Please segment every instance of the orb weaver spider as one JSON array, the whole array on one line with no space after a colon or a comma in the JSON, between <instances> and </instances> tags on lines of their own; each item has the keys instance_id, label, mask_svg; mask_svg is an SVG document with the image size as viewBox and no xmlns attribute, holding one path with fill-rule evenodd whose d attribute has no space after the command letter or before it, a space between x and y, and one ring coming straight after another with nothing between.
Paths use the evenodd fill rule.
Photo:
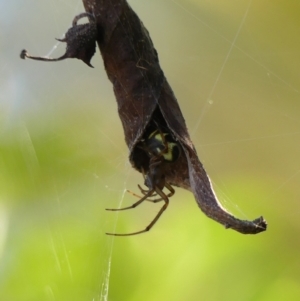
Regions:
<instances>
[{"instance_id":1,"label":"orb weaver spider","mask_svg":"<svg viewBox=\"0 0 300 301\"><path fill-rule=\"evenodd\" d=\"M106 233L107 235L122 236L128 236L140 234L149 231L159 219L163 212L167 209L169 202L169 198L174 195L175 191L171 185L165 180L164 168L166 167L165 163L174 163L179 157L181 152L181 148L175 141L171 134L162 132L160 129L156 129L145 139L141 141L141 148L149 155L149 168L146 174L143 169L142 171L145 180L144 184L149 189L143 189L139 184L138 186L143 196L143 198L129 191L133 195L140 198L140 200L127 207L116 209L105 209L109 211L121 211L135 208L145 201L156 203L164 200L164 204L149 225L143 230L130 233L118 234L120 233ZM169 193L165 194L163 191L164 187L168 189ZM155 199L148 199L154 196L159 196Z\"/></svg>"}]
</instances>

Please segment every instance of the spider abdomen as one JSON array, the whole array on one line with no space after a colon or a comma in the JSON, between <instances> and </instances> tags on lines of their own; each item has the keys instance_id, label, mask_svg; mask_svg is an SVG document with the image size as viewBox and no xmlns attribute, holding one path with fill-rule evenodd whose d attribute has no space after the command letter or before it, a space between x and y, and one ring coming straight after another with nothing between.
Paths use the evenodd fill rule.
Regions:
<instances>
[{"instance_id":1,"label":"spider abdomen","mask_svg":"<svg viewBox=\"0 0 300 301\"><path fill-rule=\"evenodd\" d=\"M146 145L152 155L159 157L163 157L165 161L170 162L174 162L178 159L181 152L179 145L178 145L170 134L161 132L158 130L156 130L150 134L148 138L145 142Z\"/></svg>"}]
</instances>

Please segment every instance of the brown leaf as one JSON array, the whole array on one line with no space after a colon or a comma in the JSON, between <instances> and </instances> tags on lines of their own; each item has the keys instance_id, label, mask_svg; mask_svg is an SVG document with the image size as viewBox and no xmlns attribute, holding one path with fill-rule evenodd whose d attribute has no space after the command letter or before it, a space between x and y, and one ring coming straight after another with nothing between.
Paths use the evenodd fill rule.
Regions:
<instances>
[{"instance_id":1,"label":"brown leaf","mask_svg":"<svg viewBox=\"0 0 300 301\"><path fill-rule=\"evenodd\" d=\"M87 11L95 14L97 26L102 30L102 39L98 41L107 74L113 86L118 105L119 115L123 125L125 137L130 153L130 160L134 168L146 174L146 182L149 170L151 170L149 153L141 147L147 139L154 128L158 127L171 134L183 150L178 161L162 165L166 183L184 188L192 191L201 210L209 217L229 228L245 234L255 234L266 230L268 223L261 217L252 221L241 220L234 217L221 206L214 193L208 176L198 158L194 147L187 130L184 118L173 92L160 67L157 54L147 30L126 1L120 0L112 0L108 1L100 0L83 0L84 4Z\"/></svg>"},{"instance_id":2,"label":"brown leaf","mask_svg":"<svg viewBox=\"0 0 300 301\"><path fill-rule=\"evenodd\" d=\"M66 50L65 54L58 58L37 57L29 55L26 50L22 50L20 57L23 59L28 58L36 60L47 61L58 61L63 60L67 58L76 58L81 60L89 66L93 67L90 63L91 59L96 51L96 46L97 28L94 19L93 15L86 13L82 13L74 18L72 25L72 27L68 30L63 39L56 39L59 41L68 43L67 44ZM83 24L77 24L78 20L84 17L89 17L91 23Z\"/></svg>"},{"instance_id":3,"label":"brown leaf","mask_svg":"<svg viewBox=\"0 0 300 301\"><path fill-rule=\"evenodd\" d=\"M123 125L125 139L130 152L129 156L132 166L144 174L146 189L140 188L143 197L134 204L121 210L131 209L139 205L145 200L156 202L163 201L164 203L159 212L153 220L144 230L126 234L116 234L122 236L142 233L150 230L167 207L169 203L169 198L175 193L171 185L180 187L192 191L200 208L207 216L229 228L245 234L255 234L266 230L268 223L261 217L251 221L241 220L234 217L221 206L214 193L208 176L199 160L195 149L188 133L184 118L174 94L164 75L159 63L158 56L148 32L138 17L125 0L83 0L87 13L79 14L73 21L73 25L66 34L64 39L60 40L67 43L66 53L58 59L53 59L30 56L25 49L21 53L21 58L29 58L46 61L56 61L68 58L76 58L80 59L90 66L90 61L95 51L95 40L97 39L108 77L112 83L118 106L119 115ZM90 24L77 25L78 20L86 16L90 18ZM170 191L167 195L162 191L165 187ZM158 194L158 199L148 199ZM174 157L173 149L178 151ZM107 209L115 211L120 209Z\"/></svg>"}]
</instances>

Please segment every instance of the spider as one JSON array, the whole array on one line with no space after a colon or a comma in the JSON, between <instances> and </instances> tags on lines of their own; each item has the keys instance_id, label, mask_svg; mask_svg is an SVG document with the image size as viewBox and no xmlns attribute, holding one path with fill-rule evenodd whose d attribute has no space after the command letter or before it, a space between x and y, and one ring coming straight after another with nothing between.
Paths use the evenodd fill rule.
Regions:
<instances>
[{"instance_id":1,"label":"spider","mask_svg":"<svg viewBox=\"0 0 300 301\"><path fill-rule=\"evenodd\" d=\"M149 231L159 219L163 212L167 209L169 202L169 197L174 195L175 191L170 184L165 181L164 168L166 163L172 163L176 161L180 155L181 149L179 145L174 140L170 133L163 133L160 129L156 129L145 139L141 141L141 148L146 151L149 157L149 168L146 174L143 169L142 171L145 180L144 184L149 189L143 189L139 184L138 186L143 196L143 198L133 193L134 196L140 197L140 200L127 207L116 209L105 209L109 211L118 211L132 209L136 207L145 201L156 203L164 200L164 204L149 225L143 230L135 232L122 234L116 233L106 233L107 235L122 236L128 236L140 234ZM166 195L163 190L165 186L170 191ZM154 196L159 196L155 199L148 199Z\"/></svg>"}]
</instances>

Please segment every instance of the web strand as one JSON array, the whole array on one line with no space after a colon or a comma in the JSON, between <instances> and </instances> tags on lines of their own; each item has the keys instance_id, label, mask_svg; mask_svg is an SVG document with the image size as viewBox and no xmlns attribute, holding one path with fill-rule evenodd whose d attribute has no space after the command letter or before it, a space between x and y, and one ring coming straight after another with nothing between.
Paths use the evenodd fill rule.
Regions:
<instances>
[{"instance_id":1,"label":"web strand","mask_svg":"<svg viewBox=\"0 0 300 301\"><path fill-rule=\"evenodd\" d=\"M244 24L246 19L247 19L248 14L252 1L253 0L250 0L248 4L247 8L241 21L239 27L233 40L230 44L231 44L227 54L220 69L212 88L210 92L203 108L197 122L191 132L193 136L194 135L196 131L197 131L204 116L207 112L209 110L212 99L212 97L222 75L223 71L234 48L238 37Z\"/></svg>"}]
</instances>

